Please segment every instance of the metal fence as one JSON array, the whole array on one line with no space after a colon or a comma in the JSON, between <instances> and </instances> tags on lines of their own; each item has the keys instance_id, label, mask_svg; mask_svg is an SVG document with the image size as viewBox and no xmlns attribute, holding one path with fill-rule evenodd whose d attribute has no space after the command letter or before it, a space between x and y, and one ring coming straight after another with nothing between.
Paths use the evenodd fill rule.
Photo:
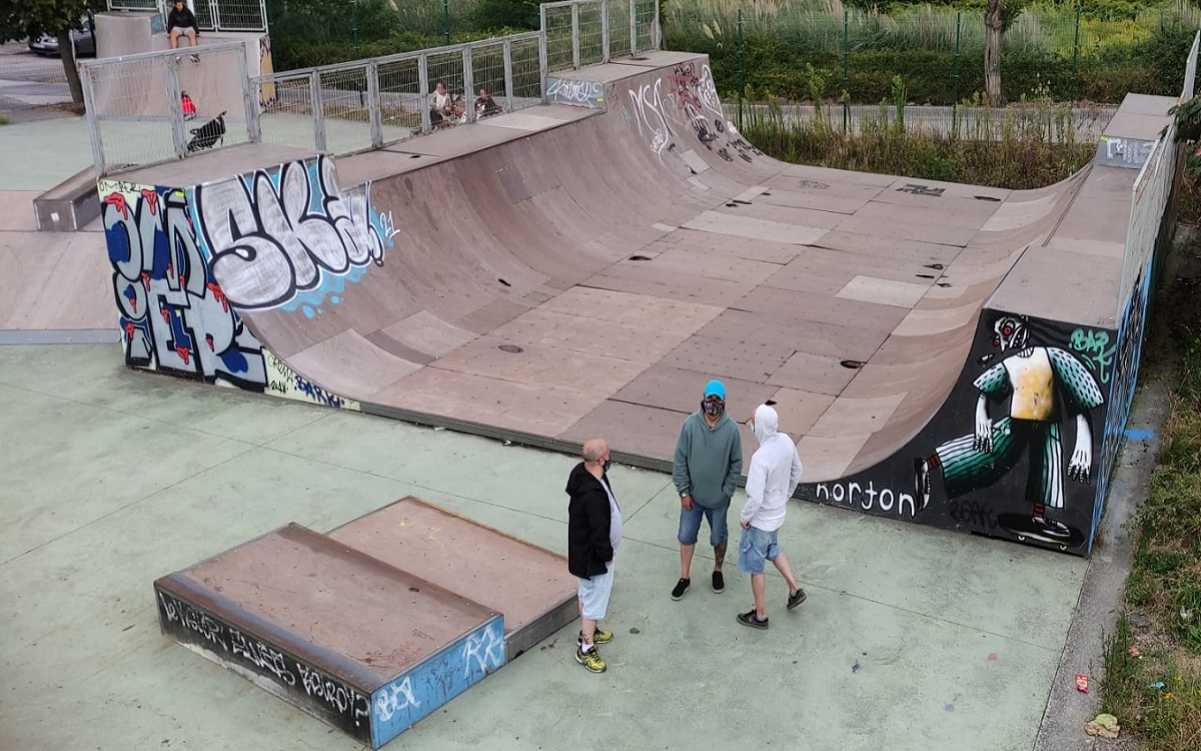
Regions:
<instances>
[{"instance_id":1,"label":"metal fence","mask_svg":"<svg viewBox=\"0 0 1201 751\"><path fill-rule=\"evenodd\" d=\"M193 10L199 31L231 31L264 32L268 30L265 0L186 0L187 4ZM110 11L157 11L162 15L165 21L172 7L173 0L106 0Z\"/></svg>"},{"instance_id":2,"label":"metal fence","mask_svg":"<svg viewBox=\"0 0 1201 751\"><path fill-rule=\"evenodd\" d=\"M546 39L547 57L547 69L551 72L606 62L613 58L658 49L661 38L659 23L659 0L566 0L541 4L541 28Z\"/></svg>"},{"instance_id":3,"label":"metal fence","mask_svg":"<svg viewBox=\"0 0 1201 751\"><path fill-rule=\"evenodd\" d=\"M264 75L250 81L261 92L258 123L264 141L337 154L345 154L384 146L423 133L446 129L543 103L542 33L533 32L340 64Z\"/></svg>"},{"instance_id":4,"label":"metal fence","mask_svg":"<svg viewBox=\"0 0 1201 751\"><path fill-rule=\"evenodd\" d=\"M259 140L257 121L247 68L245 44L238 42L228 42L189 49L187 53L176 50L145 53L80 62L80 70L94 160L98 174L177 159L218 147Z\"/></svg>"}]
</instances>

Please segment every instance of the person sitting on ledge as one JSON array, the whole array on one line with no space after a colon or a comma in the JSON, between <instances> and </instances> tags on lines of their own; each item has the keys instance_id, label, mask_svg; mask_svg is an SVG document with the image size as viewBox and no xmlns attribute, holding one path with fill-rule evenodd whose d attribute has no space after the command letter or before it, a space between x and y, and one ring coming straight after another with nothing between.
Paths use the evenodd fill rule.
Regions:
<instances>
[{"instance_id":1,"label":"person sitting on ledge","mask_svg":"<svg viewBox=\"0 0 1201 751\"><path fill-rule=\"evenodd\" d=\"M503 110L501 106L497 104L490 93L485 87L481 87L479 91L479 95L474 103L477 119L502 114Z\"/></svg>"},{"instance_id":2,"label":"person sitting on ledge","mask_svg":"<svg viewBox=\"0 0 1201 751\"><path fill-rule=\"evenodd\" d=\"M463 105L460 98L452 98L444 82L440 80L436 83L433 98L433 106L430 111L431 117L431 124L436 128L451 126L465 121Z\"/></svg>"}]
</instances>

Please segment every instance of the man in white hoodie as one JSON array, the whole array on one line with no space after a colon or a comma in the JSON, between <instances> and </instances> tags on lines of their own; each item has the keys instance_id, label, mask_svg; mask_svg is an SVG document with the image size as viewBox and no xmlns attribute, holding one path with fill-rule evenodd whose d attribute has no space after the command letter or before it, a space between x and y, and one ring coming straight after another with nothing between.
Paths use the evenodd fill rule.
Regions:
<instances>
[{"instance_id":1,"label":"man in white hoodie","mask_svg":"<svg viewBox=\"0 0 1201 751\"><path fill-rule=\"evenodd\" d=\"M751 574L755 608L737 616L738 622L751 628L767 629L769 624L765 608L765 561L770 559L789 585L787 607L790 611L805 601L806 595L793 576L787 558L778 545L777 534L784 521L787 503L801 480L802 465L794 443L788 435L778 432L778 415L772 407L765 404L757 408L750 427L759 445L752 457L746 483L747 501L741 513L742 536L740 541L738 564L741 571Z\"/></svg>"}]
</instances>

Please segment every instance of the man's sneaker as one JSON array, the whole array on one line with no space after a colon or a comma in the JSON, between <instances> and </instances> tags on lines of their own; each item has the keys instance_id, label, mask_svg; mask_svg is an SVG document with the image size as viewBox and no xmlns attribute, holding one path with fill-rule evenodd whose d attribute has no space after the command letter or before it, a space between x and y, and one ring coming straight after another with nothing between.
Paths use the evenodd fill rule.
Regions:
<instances>
[{"instance_id":1,"label":"man's sneaker","mask_svg":"<svg viewBox=\"0 0 1201 751\"><path fill-rule=\"evenodd\" d=\"M723 592L725 587L724 582L724 577L721 571L717 571L715 570L712 575L712 585L713 591L719 593Z\"/></svg>"},{"instance_id":2,"label":"man's sneaker","mask_svg":"<svg viewBox=\"0 0 1201 751\"><path fill-rule=\"evenodd\" d=\"M593 641L594 644L605 644L610 642L614 639L614 633L597 627L594 632ZM582 643L582 634L577 640L577 641Z\"/></svg>"},{"instance_id":3,"label":"man's sneaker","mask_svg":"<svg viewBox=\"0 0 1201 751\"><path fill-rule=\"evenodd\" d=\"M756 611L753 609L745 613L739 613L736 618L740 624L753 628L765 630L769 628L769 619L765 618L761 620L757 617Z\"/></svg>"},{"instance_id":4,"label":"man's sneaker","mask_svg":"<svg viewBox=\"0 0 1201 751\"><path fill-rule=\"evenodd\" d=\"M686 578L680 578L671 592L671 598L677 601L683 598L690 584L690 579Z\"/></svg>"},{"instance_id":5,"label":"man's sneaker","mask_svg":"<svg viewBox=\"0 0 1201 751\"><path fill-rule=\"evenodd\" d=\"M791 610L802 604L807 598L807 596L803 589L798 588L797 592L793 594L790 594L787 600L787 609Z\"/></svg>"},{"instance_id":6,"label":"man's sneaker","mask_svg":"<svg viewBox=\"0 0 1201 751\"><path fill-rule=\"evenodd\" d=\"M576 648L575 660L591 673L604 673L608 666L595 647L585 653L580 646Z\"/></svg>"}]
</instances>

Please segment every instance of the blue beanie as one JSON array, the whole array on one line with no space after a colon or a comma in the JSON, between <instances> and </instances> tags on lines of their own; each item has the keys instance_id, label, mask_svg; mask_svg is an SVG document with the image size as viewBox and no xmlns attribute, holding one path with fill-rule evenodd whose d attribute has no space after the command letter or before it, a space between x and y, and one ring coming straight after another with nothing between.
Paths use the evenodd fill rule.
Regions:
<instances>
[{"instance_id":1,"label":"blue beanie","mask_svg":"<svg viewBox=\"0 0 1201 751\"><path fill-rule=\"evenodd\" d=\"M709 381L706 385L704 390L703 397L715 396L724 401L726 397L726 390L724 384L719 380L714 379Z\"/></svg>"}]
</instances>

